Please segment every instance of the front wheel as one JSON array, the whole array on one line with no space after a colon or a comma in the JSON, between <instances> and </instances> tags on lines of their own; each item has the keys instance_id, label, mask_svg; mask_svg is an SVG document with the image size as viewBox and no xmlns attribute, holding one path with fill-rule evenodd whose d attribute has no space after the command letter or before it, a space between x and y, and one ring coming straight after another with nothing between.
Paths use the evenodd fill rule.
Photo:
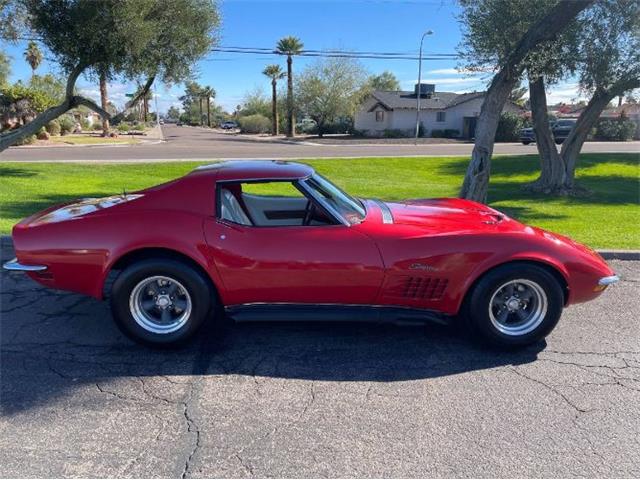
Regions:
<instances>
[{"instance_id":1,"label":"front wheel","mask_svg":"<svg viewBox=\"0 0 640 480\"><path fill-rule=\"evenodd\" d=\"M537 342L549 334L557 324L562 312L564 298L561 286L554 276L544 268L529 264L509 264L495 269L486 274L476 285L466 305L466 313L473 329L491 344L504 347L523 346Z\"/></svg>"},{"instance_id":2,"label":"front wheel","mask_svg":"<svg viewBox=\"0 0 640 480\"><path fill-rule=\"evenodd\" d=\"M138 342L152 346L177 346L183 344L195 334L205 322L213 309L214 295L206 278L192 267L176 260L160 258L144 260L134 263L122 271L112 286L111 307L114 320L123 333Z\"/></svg>"}]
</instances>

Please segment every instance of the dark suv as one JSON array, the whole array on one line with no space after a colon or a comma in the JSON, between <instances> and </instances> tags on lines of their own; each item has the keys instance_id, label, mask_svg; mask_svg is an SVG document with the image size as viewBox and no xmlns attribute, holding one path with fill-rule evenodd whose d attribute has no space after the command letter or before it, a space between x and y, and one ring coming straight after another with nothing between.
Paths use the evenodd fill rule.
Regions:
<instances>
[{"instance_id":1,"label":"dark suv","mask_svg":"<svg viewBox=\"0 0 640 480\"><path fill-rule=\"evenodd\" d=\"M574 119L563 119L551 123L551 129L556 144L562 144L573 128L576 122ZM521 129L520 136L520 141L525 145L536 142L534 129L531 127Z\"/></svg>"}]
</instances>

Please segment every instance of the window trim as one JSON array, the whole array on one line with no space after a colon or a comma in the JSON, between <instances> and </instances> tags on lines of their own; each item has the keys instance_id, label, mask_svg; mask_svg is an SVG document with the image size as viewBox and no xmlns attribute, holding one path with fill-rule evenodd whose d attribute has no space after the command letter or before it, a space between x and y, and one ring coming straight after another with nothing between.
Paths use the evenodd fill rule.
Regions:
<instances>
[{"instance_id":1,"label":"window trim","mask_svg":"<svg viewBox=\"0 0 640 480\"><path fill-rule=\"evenodd\" d=\"M318 198L310 192L308 186L302 186L302 182L311 176L301 178L269 178L251 179L217 180L214 185L215 193L215 210L214 215L217 222L225 225L244 228L282 228L321 227L350 226L352 225L345 219L334 209L323 200ZM318 208L328 217L332 219L335 223L328 225L280 225L274 226L253 224L253 220L249 215L252 225L244 225L222 218L221 213L221 186L227 184L242 184L244 183L288 183L294 186L309 201L313 203Z\"/></svg>"},{"instance_id":2,"label":"window trim","mask_svg":"<svg viewBox=\"0 0 640 480\"><path fill-rule=\"evenodd\" d=\"M439 123L445 123L446 121L446 111L442 110L444 111L437 111L436 114L436 122ZM440 119L440 115L442 115L442 119Z\"/></svg>"},{"instance_id":3,"label":"window trim","mask_svg":"<svg viewBox=\"0 0 640 480\"><path fill-rule=\"evenodd\" d=\"M375 120L377 123L381 123L384 122L384 110L375 110ZM378 119L378 115L380 114L380 119Z\"/></svg>"}]
</instances>

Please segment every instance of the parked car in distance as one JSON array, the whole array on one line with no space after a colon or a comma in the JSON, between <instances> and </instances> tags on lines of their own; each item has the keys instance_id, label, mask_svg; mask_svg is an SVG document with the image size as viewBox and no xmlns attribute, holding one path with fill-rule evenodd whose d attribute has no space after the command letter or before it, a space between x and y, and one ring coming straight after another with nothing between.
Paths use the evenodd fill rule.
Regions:
<instances>
[{"instance_id":1,"label":"parked car in distance","mask_svg":"<svg viewBox=\"0 0 640 480\"><path fill-rule=\"evenodd\" d=\"M176 124L176 126L181 127L183 126L183 122L181 121L177 121Z\"/></svg>"},{"instance_id":2,"label":"parked car in distance","mask_svg":"<svg viewBox=\"0 0 640 480\"><path fill-rule=\"evenodd\" d=\"M558 120L550 124L551 130L556 144L562 144L573 128L577 120L569 119L564 119L562 120ZM527 127L520 130L520 140L525 146L536 142L535 132L533 127Z\"/></svg>"},{"instance_id":3,"label":"parked car in distance","mask_svg":"<svg viewBox=\"0 0 640 480\"><path fill-rule=\"evenodd\" d=\"M174 181L136 192L54 206L21 221L12 229L16 258L3 266L8 270L21 271L47 287L110 299L112 315L123 332L139 342L159 346L180 344L194 336L205 322L221 321L225 314L236 321L310 320L463 323L477 335L494 344L508 347L528 345L551 333L565 306L592 300L618 279L604 260L592 250L561 235L527 226L483 204L456 198L422 199L390 202L353 197L304 164L275 161L232 161L203 166Z\"/></svg>"},{"instance_id":4,"label":"parked car in distance","mask_svg":"<svg viewBox=\"0 0 640 480\"><path fill-rule=\"evenodd\" d=\"M236 129L238 128L238 124L234 121L226 121L220 124L220 126L221 129L229 130L230 129Z\"/></svg>"}]
</instances>

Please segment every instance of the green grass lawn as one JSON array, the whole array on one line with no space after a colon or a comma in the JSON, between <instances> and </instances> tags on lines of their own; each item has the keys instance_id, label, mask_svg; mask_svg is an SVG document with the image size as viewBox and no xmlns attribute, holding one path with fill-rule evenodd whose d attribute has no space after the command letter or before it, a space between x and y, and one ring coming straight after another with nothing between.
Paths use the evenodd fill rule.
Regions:
<instances>
[{"instance_id":1,"label":"green grass lawn","mask_svg":"<svg viewBox=\"0 0 640 480\"><path fill-rule=\"evenodd\" d=\"M640 249L640 156L633 154L585 154L580 159L577 177L579 184L593 192L587 197L552 198L523 192L521 185L536 178L538 165L536 156L498 156L493 159L489 204L524 222L568 235L595 248ZM203 162L108 164L0 163L0 233L6 234L18 220L52 204L79 197L103 196L143 188L183 175ZM318 159L305 161L354 195L392 200L423 197L455 196L469 160L462 157Z\"/></svg>"}]
</instances>

